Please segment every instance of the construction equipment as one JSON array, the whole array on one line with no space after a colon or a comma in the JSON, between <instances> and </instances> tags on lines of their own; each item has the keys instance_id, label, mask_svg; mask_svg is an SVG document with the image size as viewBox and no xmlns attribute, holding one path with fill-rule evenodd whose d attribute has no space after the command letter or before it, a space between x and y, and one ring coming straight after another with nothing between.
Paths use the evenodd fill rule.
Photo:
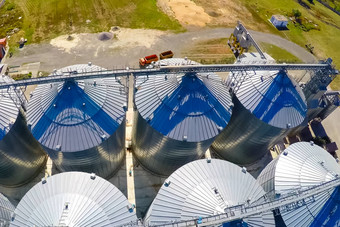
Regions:
<instances>
[{"instance_id":1,"label":"construction equipment","mask_svg":"<svg viewBox=\"0 0 340 227\"><path fill-rule=\"evenodd\" d=\"M140 58L139 61L140 66L143 67L154 62L158 61L158 56L154 54L152 55L150 55L143 58Z\"/></svg>"},{"instance_id":2,"label":"construction equipment","mask_svg":"<svg viewBox=\"0 0 340 227\"><path fill-rule=\"evenodd\" d=\"M248 31L247 30L239 20L238 23L230 37L228 41L229 46L232 50L236 58L241 55L244 51L248 51L249 47L252 45L254 46L260 55L262 59L266 59L266 58L263 52L259 46Z\"/></svg>"}]
</instances>

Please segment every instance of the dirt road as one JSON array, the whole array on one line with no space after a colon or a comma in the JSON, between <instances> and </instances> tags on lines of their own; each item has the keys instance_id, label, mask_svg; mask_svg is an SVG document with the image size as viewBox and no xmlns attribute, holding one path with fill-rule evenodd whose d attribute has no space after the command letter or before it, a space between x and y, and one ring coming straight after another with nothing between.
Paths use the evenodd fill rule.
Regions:
<instances>
[{"instance_id":1,"label":"dirt road","mask_svg":"<svg viewBox=\"0 0 340 227\"><path fill-rule=\"evenodd\" d=\"M174 52L176 57L185 57L180 54L182 50L197 41L201 41L218 38L229 37L233 29L229 28L217 28L211 29L207 28L201 30L182 33L174 34L152 30L129 30L121 29L122 33L118 34L117 39L106 41L99 41L97 38L98 34L86 34L78 35L73 41L67 41L65 36L61 47L52 41L50 43L34 44L26 46L17 53L11 59L6 59L5 63L12 65L20 65L24 63L36 62L40 62L40 70L50 72L55 69L78 63L86 63L90 61L95 64L107 68L137 67L139 58L143 56L155 53L157 54L170 49ZM273 44L287 50L305 62L315 62L315 57L301 47L287 40L275 35L251 31L255 39L260 42L265 42ZM67 46L64 42L70 42Z\"/></svg>"}]
</instances>

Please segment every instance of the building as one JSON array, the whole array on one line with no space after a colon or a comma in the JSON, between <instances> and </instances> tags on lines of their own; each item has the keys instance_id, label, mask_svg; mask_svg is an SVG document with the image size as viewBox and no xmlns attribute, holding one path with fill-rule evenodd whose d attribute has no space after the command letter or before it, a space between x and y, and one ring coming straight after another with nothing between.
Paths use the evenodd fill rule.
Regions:
<instances>
[{"instance_id":1,"label":"building","mask_svg":"<svg viewBox=\"0 0 340 227\"><path fill-rule=\"evenodd\" d=\"M199 217L207 217L224 213L228 207L244 204L250 204L256 201L260 201L265 192L252 176L242 168L229 162L217 159L206 159L191 162L181 167L168 177L157 194L148 211L143 223L147 226L159 225L167 223L196 219ZM275 226L273 212L267 212L232 222L238 226Z\"/></svg>"},{"instance_id":2,"label":"building","mask_svg":"<svg viewBox=\"0 0 340 227\"><path fill-rule=\"evenodd\" d=\"M1 227L5 227L9 226L13 212L14 212L15 208L5 196L0 193L0 225Z\"/></svg>"},{"instance_id":3,"label":"building","mask_svg":"<svg viewBox=\"0 0 340 227\"><path fill-rule=\"evenodd\" d=\"M281 28L286 28L288 24L288 20L285 16L281 15L272 15L271 19L270 20L270 21L275 27L280 29Z\"/></svg>"},{"instance_id":4,"label":"building","mask_svg":"<svg viewBox=\"0 0 340 227\"><path fill-rule=\"evenodd\" d=\"M340 106L340 93L338 92L328 92L330 93L326 93L323 97L322 100L325 104L325 106L322 111L318 114L318 117L322 120L326 119L330 114Z\"/></svg>"},{"instance_id":5,"label":"building","mask_svg":"<svg viewBox=\"0 0 340 227\"><path fill-rule=\"evenodd\" d=\"M307 125L307 108L303 92L297 84L286 72L280 71L256 71L258 72L250 71L246 72L239 72L229 75L228 82L232 89L234 106L232 116L227 128L223 130L213 143L211 149L220 156L227 160L240 165L250 165L261 159L268 151L271 148L293 130ZM257 63L269 63L274 60L266 54L267 59L263 60L257 53L246 53L240 58L236 64Z\"/></svg>"},{"instance_id":6,"label":"building","mask_svg":"<svg viewBox=\"0 0 340 227\"><path fill-rule=\"evenodd\" d=\"M340 166L332 156L326 151L313 143L302 142L291 145L275 159L262 171L257 180L262 186L267 193L268 198L277 198L283 196L288 193L295 193L299 190L307 189L309 187L319 185L337 178L340 173ZM280 210L278 211L280 215L276 217L278 226L330 226L334 226L339 222L340 212L340 187L330 189L318 194L311 198L306 198L306 203L296 209Z\"/></svg>"},{"instance_id":7,"label":"building","mask_svg":"<svg viewBox=\"0 0 340 227\"><path fill-rule=\"evenodd\" d=\"M212 73L188 73L186 74L166 74L147 76L140 76L136 78L135 106L137 110L135 117L135 126L133 130L132 145L132 149L137 160L147 169L159 175L167 176L181 166L191 161L201 158L209 147L215 138L227 125L230 119L232 108L231 96L219 76ZM188 60L175 58L162 60L155 64L166 65L190 65L198 63Z\"/></svg>"},{"instance_id":8,"label":"building","mask_svg":"<svg viewBox=\"0 0 340 227\"><path fill-rule=\"evenodd\" d=\"M19 186L28 182L40 173L39 172L43 169L47 159L46 155L43 150L30 132L26 124L26 120L24 111L22 107L22 103L25 99L20 89L12 88L7 89L0 89L0 185L14 187ZM0 75L0 83L5 83L13 80L9 77L4 75Z\"/></svg>"},{"instance_id":9,"label":"building","mask_svg":"<svg viewBox=\"0 0 340 227\"><path fill-rule=\"evenodd\" d=\"M125 88L117 78L103 78L102 79L74 80L41 85L37 86L30 99L27 113L28 125L34 136L41 144L53 161L57 168L61 171L81 171L91 173L95 173L100 176L106 178L110 177L120 166L124 158L125 152L125 115L127 99ZM84 72L99 73L103 69L97 66L90 64L86 65L73 65L59 70L54 73L69 72L75 74L79 72Z\"/></svg>"},{"instance_id":10,"label":"building","mask_svg":"<svg viewBox=\"0 0 340 227\"><path fill-rule=\"evenodd\" d=\"M52 226L121 226L131 223L136 223L137 219L133 206L131 205L121 191L112 184L104 179L93 174L78 172L68 172L55 175L43 180L27 192L18 205L15 210L11 227Z\"/></svg>"}]
</instances>

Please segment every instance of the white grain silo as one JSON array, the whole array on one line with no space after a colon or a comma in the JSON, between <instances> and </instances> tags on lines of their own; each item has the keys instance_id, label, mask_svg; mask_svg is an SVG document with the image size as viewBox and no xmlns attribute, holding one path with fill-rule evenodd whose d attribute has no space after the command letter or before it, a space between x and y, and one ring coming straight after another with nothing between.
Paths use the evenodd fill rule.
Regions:
<instances>
[{"instance_id":1,"label":"white grain silo","mask_svg":"<svg viewBox=\"0 0 340 227\"><path fill-rule=\"evenodd\" d=\"M251 165L263 157L278 141L282 139L289 133L307 124L307 108L304 95L298 84L284 71L245 71L243 72L232 72L229 76L228 81L233 93L233 102L234 104L233 113L227 128L224 129L216 139L212 145L211 149L224 159L240 165ZM258 54L250 53L246 53L243 58L240 58L236 64L264 64L271 63L271 57L267 55L267 60L263 60Z\"/></svg>"},{"instance_id":2,"label":"white grain silo","mask_svg":"<svg viewBox=\"0 0 340 227\"><path fill-rule=\"evenodd\" d=\"M312 186L316 186L335 179L340 175L340 166L332 156L327 151L311 142L299 142L291 145L275 159L262 171L257 180L262 186L267 193L268 198L278 198L288 193L295 192L299 190L307 189ZM295 209L279 210L279 214L276 219L278 225L289 226L297 226L301 227L308 226L337 226L340 222L340 187L329 189L306 200L306 204Z\"/></svg>"},{"instance_id":3,"label":"white grain silo","mask_svg":"<svg viewBox=\"0 0 340 227\"><path fill-rule=\"evenodd\" d=\"M250 204L263 198L265 192L252 176L242 168L236 165L226 161L217 159L207 159L194 161L183 166L169 176L159 191L156 197L152 203L146 215L144 224L148 226L159 225L167 223L191 220L200 217L206 217L224 213L226 208L242 204ZM267 212L249 217L237 221L237 223L245 223L249 226L275 226L273 212Z\"/></svg>"},{"instance_id":4,"label":"white grain silo","mask_svg":"<svg viewBox=\"0 0 340 227\"><path fill-rule=\"evenodd\" d=\"M136 82L135 105L137 109L134 131L132 139L132 147L136 158L145 167L156 174L168 176L179 167L191 161L198 159L203 156L215 138L227 125L230 119L232 108L232 104L231 97L226 87L218 75L211 73L197 73L193 72L185 74L165 74L145 76L140 76L136 78ZM184 59L165 59L155 64L164 65L192 65L198 63Z\"/></svg>"},{"instance_id":5,"label":"white grain silo","mask_svg":"<svg viewBox=\"0 0 340 227\"><path fill-rule=\"evenodd\" d=\"M28 123L33 135L42 145L60 171L79 171L91 173L93 172L102 177L107 178L111 176L120 166L123 160L125 153L125 116L127 97L124 86L115 78L95 78L97 79L75 80L69 80L47 84L37 86L29 102L27 115ZM55 72L54 74L58 75L64 72L75 74L85 73L100 74L104 69L89 63L88 65L84 64L66 67Z\"/></svg>"},{"instance_id":6,"label":"white grain silo","mask_svg":"<svg viewBox=\"0 0 340 227\"><path fill-rule=\"evenodd\" d=\"M122 192L109 182L100 177L93 174L78 172L68 172L52 176L35 185L22 199L16 208L13 216L13 220L10 226L17 227L46 226L71 226L76 227L91 226L95 227L100 226L116 226L127 225L131 223L136 223L137 219L132 206Z\"/></svg>"}]
</instances>

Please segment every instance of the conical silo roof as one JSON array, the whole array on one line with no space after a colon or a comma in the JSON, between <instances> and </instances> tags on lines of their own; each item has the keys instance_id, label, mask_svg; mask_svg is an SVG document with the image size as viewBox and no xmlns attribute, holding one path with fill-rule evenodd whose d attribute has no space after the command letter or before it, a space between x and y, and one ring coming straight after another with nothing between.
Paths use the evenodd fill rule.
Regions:
<instances>
[{"instance_id":1,"label":"conical silo roof","mask_svg":"<svg viewBox=\"0 0 340 227\"><path fill-rule=\"evenodd\" d=\"M294 191L318 185L335 179L340 173L340 166L332 156L326 151L320 147L312 143L302 142L291 145L265 168L261 173L257 180L269 194L269 197L273 198ZM313 197L314 201L305 204L304 206L286 211L281 211L281 216L286 226L335 226L335 222L339 222L340 212L340 199L340 187L327 190Z\"/></svg>"},{"instance_id":2,"label":"conical silo roof","mask_svg":"<svg viewBox=\"0 0 340 227\"><path fill-rule=\"evenodd\" d=\"M219 214L224 213L225 208L236 205L255 202L261 198L265 193L261 187L251 175L238 166L229 162L217 159L210 160L198 160L187 164L175 171L164 183L150 207L145 218L145 225L154 225L194 219L198 217L206 217ZM243 220L250 226L274 226L274 218L272 213L268 212L250 217Z\"/></svg>"},{"instance_id":3,"label":"conical silo roof","mask_svg":"<svg viewBox=\"0 0 340 227\"><path fill-rule=\"evenodd\" d=\"M135 95L135 103L140 114L148 123L152 127L165 136L169 138L182 141L185 140L189 142L197 142L207 140L212 138L219 134L219 131L225 128L231 117L232 105L231 97L221 79L218 75L211 73L188 73L186 74L168 74L154 75L146 77L138 77L136 80L137 91ZM162 60L155 64L166 65L183 65L198 64L193 61L175 58Z\"/></svg>"},{"instance_id":4,"label":"conical silo roof","mask_svg":"<svg viewBox=\"0 0 340 227\"><path fill-rule=\"evenodd\" d=\"M68 172L52 176L35 185L22 199L15 210L14 217L14 221L11 222L11 226L29 227L34 226L118 226L130 223L135 223L137 219L136 214L129 208L132 208L127 199L114 185L100 177L91 174L79 172Z\"/></svg>"},{"instance_id":5,"label":"conical silo roof","mask_svg":"<svg viewBox=\"0 0 340 227\"><path fill-rule=\"evenodd\" d=\"M21 104L13 87L8 89L0 89L0 141L2 140L4 136L8 133L11 127L11 125L13 125L17 118ZM8 83L13 81L14 80L9 77L1 74L0 79L0 83ZM21 91L17 91L19 95L21 95Z\"/></svg>"},{"instance_id":6,"label":"conical silo roof","mask_svg":"<svg viewBox=\"0 0 340 227\"><path fill-rule=\"evenodd\" d=\"M278 128L293 128L298 126L305 121L307 113L307 106L303 92L297 83L284 71L247 71L239 74L235 77L232 77L231 84L235 86L234 91L236 96L243 106L259 119L268 124ZM252 57L252 53L248 53L236 64L241 64L249 62ZM268 63L268 59L267 61L264 63Z\"/></svg>"},{"instance_id":7,"label":"conical silo roof","mask_svg":"<svg viewBox=\"0 0 340 227\"><path fill-rule=\"evenodd\" d=\"M307 108L305 98L301 89L295 81L284 71L238 71L229 73L227 84L231 87L234 102L233 114L227 127L221 132L212 145L212 150L225 159L234 163L245 166L251 166L263 158L273 146L290 133L294 133L307 125ZM274 61L270 56L266 55L268 59L261 59L260 54L247 53L235 63L237 64L268 64Z\"/></svg>"},{"instance_id":8,"label":"conical silo roof","mask_svg":"<svg viewBox=\"0 0 340 227\"><path fill-rule=\"evenodd\" d=\"M11 219L13 213L15 208L5 196L0 193L0 226L5 226L3 227L9 226Z\"/></svg>"},{"instance_id":9,"label":"conical silo roof","mask_svg":"<svg viewBox=\"0 0 340 227\"><path fill-rule=\"evenodd\" d=\"M51 84L39 85L34 91L29 103L27 116L29 125L34 136L42 145L50 149L65 152L79 151L91 148L96 146L115 132L122 122L125 116L124 104L126 105L127 96L122 85L117 82L115 78L105 78L101 79L93 79L74 81L57 82ZM66 67L56 72L71 72L75 73L100 71L104 69L97 66L83 64Z\"/></svg>"}]
</instances>

